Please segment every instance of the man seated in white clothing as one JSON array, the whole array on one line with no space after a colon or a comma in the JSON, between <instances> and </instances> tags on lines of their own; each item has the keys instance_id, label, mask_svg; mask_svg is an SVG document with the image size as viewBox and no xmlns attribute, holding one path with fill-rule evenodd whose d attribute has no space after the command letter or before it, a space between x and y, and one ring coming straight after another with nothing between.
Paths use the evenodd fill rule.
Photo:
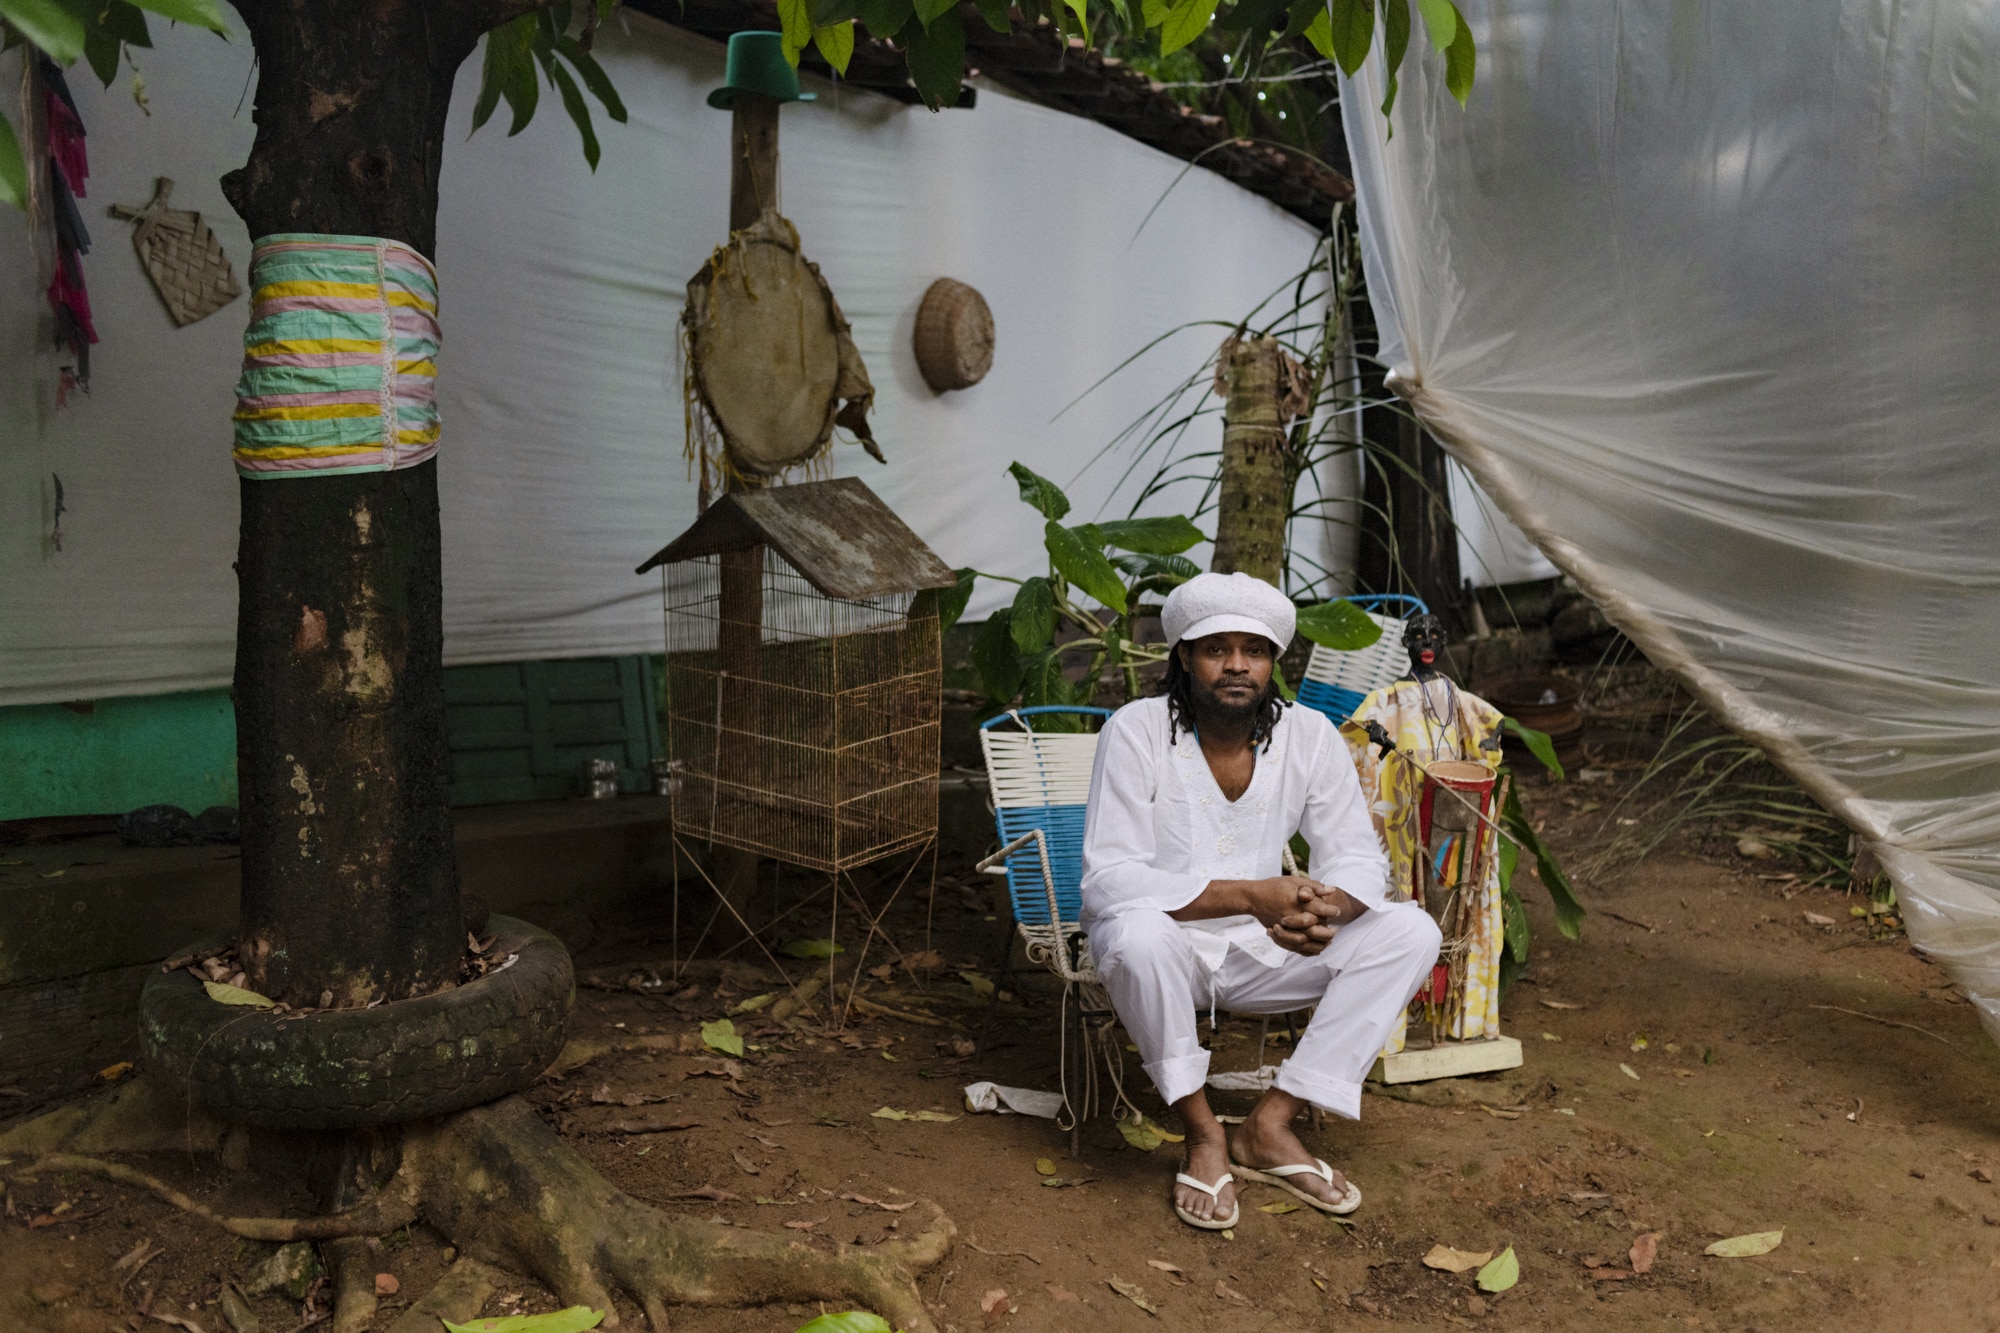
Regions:
<instances>
[{"instance_id":1,"label":"man seated in white clothing","mask_svg":"<svg viewBox=\"0 0 2000 1333\"><path fill-rule=\"evenodd\" d=\"M1171 653L1162 693L1127 704L1105 723L1096 751L1083 851L1082 922L1099 973L1155 1087L1185 1120L1187 1160L1174 1191L1175 1212L1189 1225L1216 1230L1236 1223L1238 1179L1274 1184L1322 1211L1347 1213L1360 1204L1359 1190L1303 1146L1292 1123L1308 1105L1351 1120L1360 1114L1362 1082L1394 1024L1439 955L1439 929L1417 904L1388 897L1387 861L1365 805L1350 752L1334 725L1313 709L1285 705L1272 680L1275 660L1292 639L1297 614L1290 600L1262 580L1241 574L1201 574L1170 594L1162 618ZM1308 1007L1317 1009L1294 1051L1233 1136L1226 1135L1204 1096L1210 1056L1197 1041L1197 1011L1276 1014ZM1310 847L1309 877L1283 874L1283 849L1296 832Z\"/></svg>"}]
</instances>

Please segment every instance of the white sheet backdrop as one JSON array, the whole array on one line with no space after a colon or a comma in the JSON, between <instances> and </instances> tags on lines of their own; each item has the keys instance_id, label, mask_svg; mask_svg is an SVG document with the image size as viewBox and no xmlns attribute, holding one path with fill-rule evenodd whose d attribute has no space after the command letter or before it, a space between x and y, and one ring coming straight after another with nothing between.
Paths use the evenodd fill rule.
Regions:
<instances>
[{"instance_id":1,"label":"white sheet backdrop","mask_svg":"<svg viewBox=\"0 0 2000 1333\"><path fill-rule=\"evenodd\" d=\"M1071 486L1080 516L1125 511L1110 491L1122 467L1084 462L1204 357L1219 334L1193 331L1124 373L1051 426L1056 411L1147 340L1186 320L1235 318L1305 265L1314 241L1310 228L1207 171L1190 171L1135 241L1134 231L1184 165L1101 126L985 91L975 111L934 114L821 84L822 102L783 113L784 206L842 302L878 390L875 424L890 466L839 445L836 469L865 479L950 562L1021 575L1040 566L1040 524L1003 474L1013 458ZM513 141L499 120L468 141L473 77L461 73L443 176L438 249L445 337L441 368L446 658L452 663L650 651L659 641L658 586L631 569L694 518L694 489L685 471L675 332L686 279L726 234L727 118L701 101L722 76L722 48L633 14L602 34L600 52L633 115L629 126L598 120L605 158L594 177L553 102ZM244 161L252 138L249 43L156 24L157 49L139 54L154 114L142 115L125 80L104 91L84 72L75 80L94 170L84 211L98 243L85 263L101 335L93 396L60 412L53 407L54 357L34 346L48 326L24 221L0 212L0 705L156 692L225 684L231 671L237 500L227 429L245 312L241 302L184 331L172 328L106 203L143 203L157 174L176 179L175 204L202 210L243 272L250 238L221 197L217 178ZM921 382L908 347L916 305L929 282L947 274L980 288L995 312L998 351L992 375L971 390L937 397ZM65 550L50 549L51 473L66 486ZM18 88L18 56L0 57L0 87ZM1006 591L990 585L970 613L983 615Z\"/></svg>"},{"instance_id":2,"label":"white sheet backdrop","mask_svg":"<svg viewBox=\"0 0 2000 1333\"><path fill-rule=\"evenodd\" d=\"M2000 1038L2000 549L1992 524L2000 471L2000 7L1935 0L1847 0L1821 5L1468 0L1480 67L1468 110L1451 103L1436 59L1406 61L1392 140L1375 113L1349 111L1368 280L1403 390L1490 494L1657 660L1677 668L1725 719L1759 742L1878 848L1898 885L1913 940L1948 962ZM1381 103L1379 56L1347 91L1350 109Z\"/></svg>"}]
</instances>

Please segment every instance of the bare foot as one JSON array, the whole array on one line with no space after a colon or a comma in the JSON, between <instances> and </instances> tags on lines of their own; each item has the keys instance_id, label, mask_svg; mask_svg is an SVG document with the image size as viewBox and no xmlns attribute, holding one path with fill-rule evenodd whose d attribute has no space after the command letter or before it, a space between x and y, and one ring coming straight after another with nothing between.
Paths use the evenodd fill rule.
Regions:
<instances>
[{"instance_id":1,"label":"bare foot","mask_svg":"<svg viewBox=\"0 0 2000 1333\"><path fill-rule=\"evenodd\" d=\"M1220 1125L1212 1123L1212 1127L1204 1129L1189 1124L1187 1138L1187 1160L1183 1169L1184 1173L1211 1185L1229 1171L1228 1140ZM1193 1216L1205 1220L1228 1218L1235 1209L1236 1187L1234 1183L1223 1186L1217 1197L1177 1182L1174 1191L1174 1203Z\"/></svg>"},{"instance_id":2,"label":"bare foot","mask_svg":"<svg viewBox=\"0 0 2000 1333\"><path fill-rule=\"evenodd\" d=\"M1292 1119L1305 1104L1272 1088L1263 1096L1230 1140L1231 1158L1247 1167L1262 1169L1295 1164L1310 1166L1317 1160L1292 1130ZM1334 1170L1331 1185L1316 1173L1300 1173L1287 1177L1287 1184L1330 1203L1343 1199L1347 1189L1346 1178Z\"/></svg>"}]
</instances>

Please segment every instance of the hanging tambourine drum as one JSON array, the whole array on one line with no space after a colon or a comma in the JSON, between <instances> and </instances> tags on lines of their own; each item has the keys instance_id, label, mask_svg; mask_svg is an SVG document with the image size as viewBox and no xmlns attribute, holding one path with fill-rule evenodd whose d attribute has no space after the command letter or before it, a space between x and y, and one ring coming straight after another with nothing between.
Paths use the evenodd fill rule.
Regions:
<instances>
[{"instance_id":1,"label":"hanging tambourine drum","mask_svg":"<svg viewBox=\"0 0 2000 1333\"><path fill-rule=\"evenodd\" d=\"M728 468L740 476L765 480L819 456L829 444L836 419L867 440L864 414L874 394L843 315L819 270L802 256L796 231L777 213L767 213L754 225L734 234L691 281L684 319L693 391L720 434Z\"/></svg>"},{"instance_id":2,"label":"hanging tambourine drum","mask_svg":"<svg viewBox=\"0 0 2000 1333\"><path fill-rule=\"evenodd\" d=\"M978 291L967 285L948 278L940 278L928 288L917 312L913 342L917 365L926 383L936 392L967 388L981 381L991 369L994 347L994 325L990 309Z\"/></svg>"}]
</instances>

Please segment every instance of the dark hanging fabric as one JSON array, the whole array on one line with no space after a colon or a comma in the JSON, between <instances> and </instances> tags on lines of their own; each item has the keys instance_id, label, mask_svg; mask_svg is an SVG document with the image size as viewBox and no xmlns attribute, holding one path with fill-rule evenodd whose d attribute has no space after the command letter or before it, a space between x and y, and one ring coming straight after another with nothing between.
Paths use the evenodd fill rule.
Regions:
<instances>
[{"instance_id":1,"label":"dark hanging fabric","mask_svg":"<svg viewBox=\"0 0 2000 1333\"><path fill-rule=\"evenodd\" d=\"M88 164L85 129L61 69L44 57L39 57L38 73L41 78L50 169L51 207L56 235L57 264L46 294L55 315L55 342L75 356L75 382L87 389L89 381L89 347L98 341L80 260L92 243L75 199L87 195Z\"/></svg>"}]
</instances>

